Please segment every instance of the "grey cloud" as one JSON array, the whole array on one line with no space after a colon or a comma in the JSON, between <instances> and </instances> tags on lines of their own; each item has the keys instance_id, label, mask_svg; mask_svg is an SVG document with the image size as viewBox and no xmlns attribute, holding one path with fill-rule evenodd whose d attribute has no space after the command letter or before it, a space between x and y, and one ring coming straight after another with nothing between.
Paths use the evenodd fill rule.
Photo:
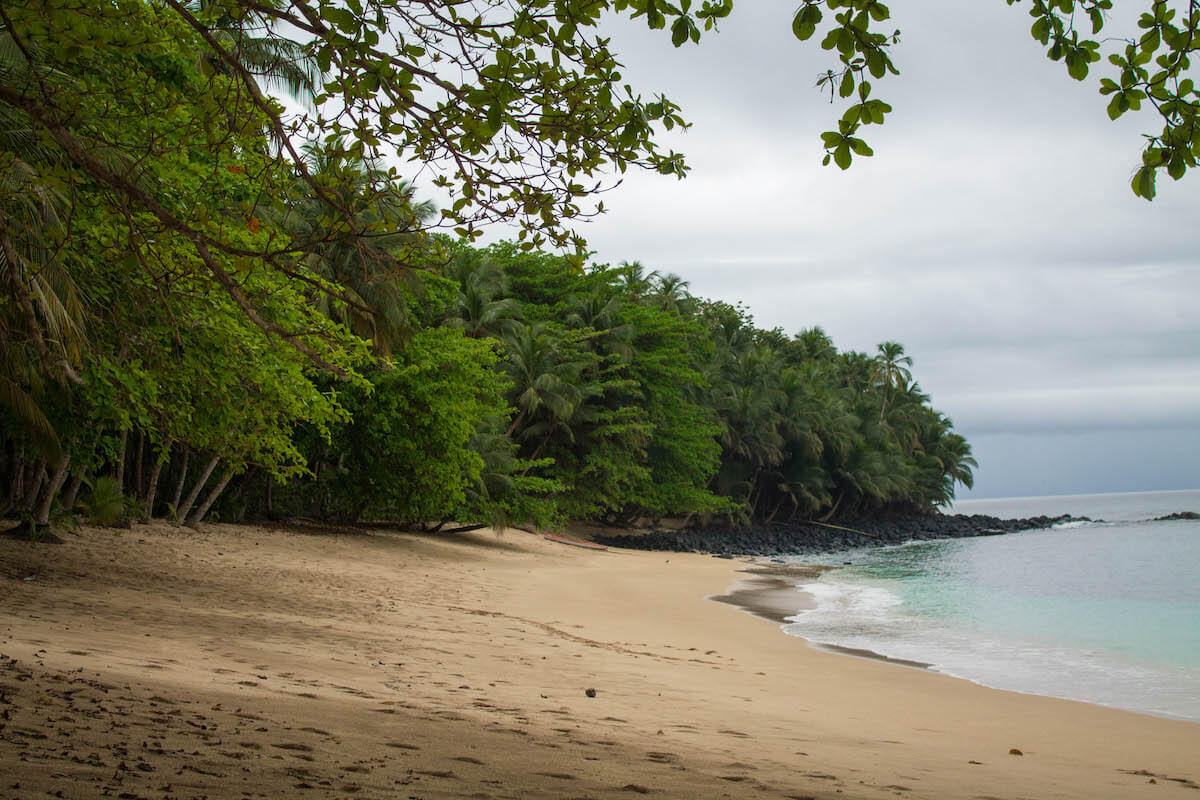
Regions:
<instances>
[{"instance_id":1,"label":"grey cloud","mask_svg":"<svg viewBox=\"0 0 1200 800\"><path fill-rule=\"evenodd\" d=\"M1028 38L1028 16L1001 2L922 1L893 7L905 37L896 55L905 74L878 87L897 109L887 125L870 133L877 157L860 161L847 173L821 167L818 135L839 114L811 88L829 54L791 39L785 6L743 2L716 38L675 52L661 34L626 23L612 29L633 83L644 90L659 88L681 103L695 127L668 142L687 153L695 171L685 182L633 174L605 202L613 211L582 230L602 261L637 260L684 275L697 295L748 303L760 324L792 330L822 324L842 347L869 350L885 338L902 341L916 359L916 376L935 401L977 444L980 492L991 494L1154 488L1183 475L1172 487L1200 485L1197 462L1177 441L1200 442L1200 325L1194 310L1200 297L1200 197L1194 176L1177 185L1165 180L1153 205L1134 198L1128 188L1146 120L1108 121L1094 83L1077 85ZM1161 458L1153 471L1144 467L1155 451Z\"/></svg>"}]
</instances>

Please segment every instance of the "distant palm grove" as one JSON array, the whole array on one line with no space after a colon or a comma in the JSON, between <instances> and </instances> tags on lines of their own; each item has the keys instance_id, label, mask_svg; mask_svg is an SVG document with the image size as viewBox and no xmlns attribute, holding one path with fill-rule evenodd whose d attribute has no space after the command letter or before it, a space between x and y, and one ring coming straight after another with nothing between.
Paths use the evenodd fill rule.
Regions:
<instances>
[{"instance_id":1,"label":"distant palm grove","mask_svg":"<svg viewBox=\"0 0 1200 800\"><path fill-rule=\"evenodd\" d=\"M745 308L692 296L682 278L633 263L598 264L533 237L478 247L474 226L440 234L436 225L457 213L417 200L415 189L352 142L317 131L281 131L281 106L265 89L311 101L323 71L294 42L252 37L216 3L161 4L137 0L90 19L69 4L6 3L0 35L0 503L4 516L44 527L82 516L104 525L163 516L185 523L291 517L347 522L384 521L426 528L597 520L617 524L675 518L732 523L845 516L884 510L932 512L972 480L971 448L913 380L911 359L896 342L883 342L875 353L840 352L821 329L759 329ZM191 8L209 36L162 9Z\"/></svg>"}]
</instances>

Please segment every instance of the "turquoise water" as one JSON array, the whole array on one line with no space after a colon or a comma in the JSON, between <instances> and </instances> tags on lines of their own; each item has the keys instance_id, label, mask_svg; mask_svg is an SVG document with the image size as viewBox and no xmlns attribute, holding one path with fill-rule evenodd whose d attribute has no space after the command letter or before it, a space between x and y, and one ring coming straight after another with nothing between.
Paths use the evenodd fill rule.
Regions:
<instances>
[{"instance_id":1,"label":"turquoise water","mask_svg":"<svg viewBox=\"0 0 1200 800\"><path fill-rule=\"evenodd\" d=\"M816 598L816 609L798 614L784 630L817 643L865 649L887 656L927 663L934 669L994 687L1080 700L1143 712L1200 721L1200 521L1146 521L1151 517L1182 510L1200 510L1200 491L966 501L954 510L963 513L986 513L1009 517L1068 513L1106 519L995 537L912 543L896 547L849 551L828 559L832 563L852 562L801 588Z\"/></svg>"}]
</instances>

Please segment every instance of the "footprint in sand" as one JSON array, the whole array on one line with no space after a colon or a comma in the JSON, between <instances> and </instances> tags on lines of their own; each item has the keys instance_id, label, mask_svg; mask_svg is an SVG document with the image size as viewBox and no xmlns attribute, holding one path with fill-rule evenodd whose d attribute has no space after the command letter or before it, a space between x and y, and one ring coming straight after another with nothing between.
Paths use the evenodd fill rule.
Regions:
<instances>
[{"instance_id":1,"label":"footprint in sand","mask_svg":"<svg viewBox=\"0 0 1200 800\"><path fill-rule=\"evenodd\" d=\"M421 749L419 746L403 743L395 742L386 742L385 745L392 748L413 751L417 751Z\"/></svg>"},{"instance_id":2,"label":"footprint in sand","mask_svg":"<svg viewBox=\"0 0 1200 800\"><path fill-rule=\"evenodd\" d=\"M816 772L808 772L803 774L807 777L813 779L830 780L836 781L840 779L837 776L833 775Z\"/></svg>"}]
</instances>

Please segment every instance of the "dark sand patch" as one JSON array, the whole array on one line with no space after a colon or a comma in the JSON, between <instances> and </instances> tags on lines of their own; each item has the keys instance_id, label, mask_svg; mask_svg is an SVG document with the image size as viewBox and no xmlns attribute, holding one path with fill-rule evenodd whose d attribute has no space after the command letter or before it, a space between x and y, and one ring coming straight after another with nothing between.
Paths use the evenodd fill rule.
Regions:
<instances>
[{"instance_id":1,"label":"dark sand patch","mask_svg":"<svg viewBox=\"0 0 1200 800\"><path fill-rule=\"evenodd\" d=\"M741 578L723 594L709 597L714 601L733 605L747 612L782 625L800 611L815 608L815 600L797 587L818 579L822 573L832 568L819 565L762 565L737 571L746 577Z\"/></svg>"}]
</instances>

